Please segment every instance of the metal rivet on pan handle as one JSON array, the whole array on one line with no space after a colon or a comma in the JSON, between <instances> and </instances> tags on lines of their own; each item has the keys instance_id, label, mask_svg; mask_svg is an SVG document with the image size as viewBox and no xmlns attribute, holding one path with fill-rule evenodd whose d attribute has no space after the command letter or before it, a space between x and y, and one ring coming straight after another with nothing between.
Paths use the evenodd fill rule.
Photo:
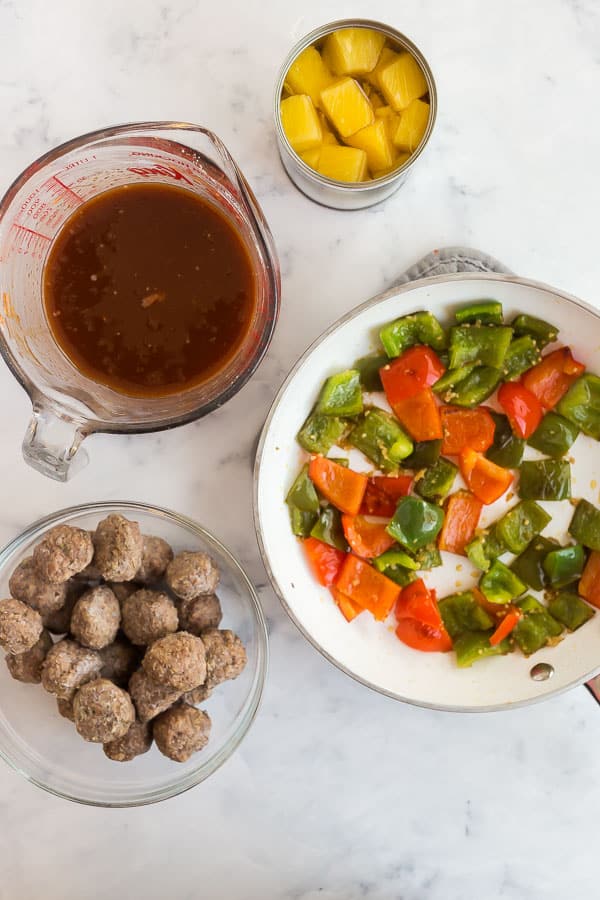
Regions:
<instances>
[{"instance_id":1,"label":"metal rivet on pan handle","mask_svg":"<svg viewBox=\"0 0 600 900\"><path fill-rule=\"evenodd\" d=\"M553 666L547 663L538 663L532 667L530 671L530 677L535 681L545 681L551 678L554 673L554 669Z\"/></svg>"}]
</instances>

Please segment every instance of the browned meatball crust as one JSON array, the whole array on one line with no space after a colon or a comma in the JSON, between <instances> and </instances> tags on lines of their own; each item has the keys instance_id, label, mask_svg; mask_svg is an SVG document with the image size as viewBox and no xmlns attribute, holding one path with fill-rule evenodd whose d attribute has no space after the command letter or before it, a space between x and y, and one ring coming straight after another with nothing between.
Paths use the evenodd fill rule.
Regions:
<instances>
[{"instance_id":1,"label":"browned meatball crust","mask_svg":"<svg viewBox=\"0 0 600 900\"><path fill-rule=\"evenodd\" d=\"M189 600L179 600L177 604L179 619L179 628L197 636L209 628L217 628L222 619L222 611L219 599L215 594L204 594Z\"/></svg>"},{"instance_id":2,"label":"browned meatball crust","mask_svg":"<svg viewBox=\"0 0 600 900\"><path fill-rule=\"evenodd\" d=\"M48 631L43 630L36 644L26 652L16 655L7 654L5 658L6 664L12 677L17 680L25 683L38 684L41 682L41 678L42 666L48 652L52 645L52 640Z\"/></svg>"},{"instance_id":3,"label":"browned meatball crust","mask_svg":"<svg viewBox=\"0 0 600 900\"><path fill-rule=\"evenodd\" d=\"M211 688L227 680L234 679L240 674L246 665L247 659L246 651L239 637L229 630L210 629L204 632L201 638L205 648L207 672L206 684Z\"/></svg>"},{"instance_id":4,"label":"browned meatball crust","mask_svg":"<svg viewBox=\"0 0 600 900\"><path fill-rule=\"evenodd\" d=\"M62 717L67 719L72 722L74 722L73 700L66 700L61 698L57 698L57 708L59 713Z\"/></svg>"},{"instance_id":5,"label":"browned meatball crust","mask_svg":"<svg viewBox=\"0 0 600 900\"><path fill-rule=\"evenodd\" d=\"M138 523L130 521L118 514L111 514L99 523L94 534L94 564L106 581L124 582L134 579L142 560L142 538Z\"/></svg>"},{"instance_id":6,"label":"browned meatball crust","mask_svg":"<svg viewBox=\"0 0 600 900\"><path fill-rule=\"evenodd\" d=\"M139 646L145 646L169 634L177 631L178 625L178 617L176 608L172 600L164 593L147 589L140 589L127 598L122 605L122 629L131 642Z\"/></svg>"},{"instance_id":7,"label":"browned meatball crust","mask_svg":"<svg viewBox=\"0 0 600 900\"><path fill-rule=\"evenodd\" d=\"M127 732L135 720L135 710L129 694L107 679L97 679L82 686L75 695L73 702L74 721L78 733L87 741L98 743L105 743L121 737Z\"/></svg>"},{"instance_id":8,"label":"browned meatball crust","mask_svg":"<svg viewBox=\"0 0 600 900\"><path fill-rule=\"evenodd\" d=\"M141 653L127 641L120 638L116 640L99 651L102 661L101 677L112 681L122 687L126 687L132 674L139 665Z\"/></svg>"},{"instance_id":9,"label":"browned meatball crust","mask_svg":"<svg viewBox=\"0 0 600 900\"><path fill-rule=\"evenodd\" d=\"M118 599L120 604L122 605L126 598L130 596L137 591L141 587L137 584L132 582L109 582L108 585Z\"/></svg>"},{"instance_id":10,"label":"browned meatball crust","mask_svg":"<svg viewBox=\"0 0 600 900\"><path fill-rule=\"evenodd\" d=\"M150 749L153 740L151 726L147 723L143 723L139 721L135 721L126 733L121 737L103 744L103 749L105 754L110 760L121 762L127 762L145 753Z\"/></svg>"},{"instance_id":11,"label":"browned meatball crust","mask_svg":"<svg viewBox=\"0 0 600 900\"><path fill-rule=\"evenodd\" d=\"M102 659L97 651L84 648L74 641L66 638L57 643L49 650L42 668L42 686L49 692L64 700L71 700L78 689L83 685L99 676L102 665Z\"/></svg>"},{"instance_id":12,"label":"browned meatball crust","mask_svg":"<svg viewBox=\"0 0 600 900\"><path fill-rule=\"evenodd\" d=\"M190 600L201 594L213 594L219 582L219 571L216 564L209 555L201 551L197 552L184 551L176 556L169 564L166 571L166 581L169 587L177 597L183 600Z\"/></svg>"},{"instance_id":13,"label":"browned meatball crust","mask_svg":"<svg viewBox=\"0 0 600 900\"><path fill-rule=\"evenodd\" d=\"M112 591L107 585L101 585L89 589L79 598L73 610L70 629L72 634L83 646L98 650L112 643L117 635L121 619L120 604Z\"/></svg>"},{"instance_id":14,"label":"browned meatball crust","mask_svg":"<svg viewBox=\"0 0 600 900\"><path fill-rule=\"evenodd\" d=\"M168 565L172 560L174 555L171 546L163 539L159 537L148 535L142 535L142 561L139 569L135 576L135 580L140 583L146 585L151 584L161 579L165 572Z\"/></svg>"},{"instance_id":15,"label":"browned meatball crust","mask_svg":"<svg viewBox=\"0 0 600 900\"><path fill-rule=\"evenodd\" d=\"M16 599L20 600L39 612L43 617L58 610L64 605L67 595L67 584L52 584L43 579L38 572L32 556L23 560L12 573L9 582L9 589L12 596Z\"/></svg>"},{"instance_id":16,"label":"browned meatball crust","mask_svg":"<svg viewBox=\"0 0 600 900\"><path fill-rule=\"evenodd\" d=\"M11 598L0 601L0 646L7 652L13 654L20 654L29 650L36 644L40 637L43 629L42 619L39 613L21 601Z\"/></svg>"},{"instance_id":17,"label":"browned meatball crust","mask_svg":"<svg viewBox=\"0 0 600 900\"><path fill-rule=\"evenodd\" d=\"M33 558L38 573L46 581L54 584L64 582L87 567L92 559L94 551L90 533L82 529L66 525L57 525L48 531L42 540L34 549Z\"/></svg>"},{"instance_id":18,"label":"browned meatball crust","mask_svg":"<svg viewBox=\"0 0 600 900\"><path fill-rule=\"evenodd\" d=\"M186 632L176 632L156 641L147 649L142 662L142 666L147 675L155 681L173 689L182 691L189 691L203 684L206 679L206 664L204 644L201 639Z\"/></svg>"},{"instance_id":19,"label":"browned meatball crust","mask_svg":"<svg viewBox=\"0 0 600 900\"><path fill-rule=\"evenodd\" d=\"M64 603L60 608L53 612L41 613L44 626L47 630L56 635L69 633L72 613L75 605L80 596L86 591L86 584L74 582L69 582L67 585L67 595Z\"/></svg>"},{"instance_id":20,"label":"browned meatball crust","mask_svg":"<svg viewBox=\"0 0 600 900\"><path fill-rule=\"evenodd\" d=\"M181 701L191 705L199 705L208 699L212 693L212 688L205 684L185 693L181 696Z\"/></svg>"},{"instance_id":21,"label":"browned meatball crust","mask_svg":"<svg viewBox=\"0 0 600 900\"><path fill-rule=\"evenodd\" d=\"M171 708L157 717L153 725L153 733L156 744L161 753L172 760L179 762L185 762L196 752L204 748L208 742L211 728L211 721L207 713L186 704L181 704Z\"/></svg>"},{"instance_id":22,"label":"browned meatball crust","mask_svg":"<svg viewBox=\"0 0 600 900\"><path fill-rule=\"evenodd\" d=\"M135 705L138 717L141 722L147 722L177 702L181 695L181 691L175 690L156 683L140 668L131 677L129 683L129 692Z\"/></svg>"}]
</instances>

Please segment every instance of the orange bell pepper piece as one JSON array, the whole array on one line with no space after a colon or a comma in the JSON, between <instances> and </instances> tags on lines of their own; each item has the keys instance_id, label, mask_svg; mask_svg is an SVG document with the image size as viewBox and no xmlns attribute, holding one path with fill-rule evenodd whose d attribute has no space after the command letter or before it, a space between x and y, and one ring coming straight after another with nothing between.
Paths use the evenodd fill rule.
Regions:
<instances>
[{"instance_id":1,"label":"orange bell pepper piece","mask_svg":"<svg viewBox=\"0 0 600 900\"><path fill-rule=\"evenodd\" d=\"M545 409L553 409L566 393L575 380L584 372L585 366L574 359L569 348L560 348L542 358L540 362L525 373L522 378L522 383L529 391L535 395Z\"/></svg>"},{"instance_id":2,"label":"orange bell pepper piece","mask_svg":"<svg viewBox=\"0 0 600 900\"><path fill-rule=\"evenodd\" d=\"M391 547L396 541L386 531L387 523L372 522L360 515L352 517L344 513L341 518L345 537L353 552L358 556L369 559L379 556Z\"/></svg>"},{"instance_id":3,"label":"orange bell pepper piece","mask_svg":"<svg viewBox=\"0 0 600 900\"><path fill-rule=\"evenodd\" d=\"M379 369L380 376L386 396L392 408L397 401L406 399L416 394L424 388L432 386L445 373L445 368L437 355L431 348L424 346L416 346L407 350L395 360L386 364Z\"/></svg>"},{"instance_id":4,"label":"orange bell pepper piece","mask_svg":"<svg viewBox=\"0 0 600 900\"><path fill-rule=\"evenodd\" d=\"M600 551L591 551L580 580L578 592L582 597L595 607L600 608Z\"/></svg>"},{"instance_id":5,"label":"orange bell pepper piece","mask_svg":"<svg viewBox=\"0 0 600 900\"><path fill-rule=\"evenodd\" d=\"M494 439L495 425L494 420L486 408L468 409L448 406L441 408L440 412L443 431L443 441L441 451L443 455L459 455L461 451L467 448L481 452L486 451L492 444Z\"/></svg>"},{"instance_id":6,"label":"orange bell pepper piece","mask_svg":"<svg viewBox=\"0 0 600 900\"><path fill-rule=\"evenodd\" d=\"M340 592L335 586L331 586L330 591L337 605L345 619L349 622L353 621L360 613L364 611L362 607L359 606L348 597Z\"/></svg>"},{"instance_id":7,"label":"orange bell pepper piece","mask_svg":"<svg viewBox=\"0 0 600 900\"><path fill-rule=\"evenodd\" d=\"M409 397L395 402L392 406L393 411L406 430L415 441L422 441L438 439L443 437L440 413L432 389L427 387Z\"/></svg>"},{"instance_id":8,"label":"orange bell pepper piece","mask_svg":"<svg viewBox=\"0 0 600 900\"><path fill-rule=\"evenodd\" d=\"M335 580L340 570L346 554L342 551L312 537L301 540L310 567L319 583L325 586L331 585Z\"/></svg>"},{"instance_id":9,"label":"orange bell pepper piece","mask_svg":"<svg viewBox=\"0 0 600 900\"><path fill-rule=\"evenodd\" d=\"M413 479L411 475L400 475L396 476L370 476L360 509L360 514L390 518L394 515L399 500L404 496L408 495Z\"/></svg>"},{"instance_id":10,"label":"orange bell pepper piece","mask_svg":"<svg viewBox=\"0 0 600 900\"><path fill-rule=\"evenodd\" d=\"M372 567L366 562L349 553L345 559L335 585L338 590L363 609L368 609L377 620L384 620L388 615L399 595L401 590L399 586Z\"/></svg>"},{"instance_id":11,"label":"orange bell pepper piece","mask_svg":"<svg viewBox=\"0 0 600 900\"><path fill-rule=\"evenodd\" d=\"M492 504L501 497L513 482L514 476L512 472L495 464L478 452L468 449L462 452L459 457L459 468L469 490L483 503L487 505Z\"/></svg>"},{"instance_id":12,"label":"orange bell pepper piece","mask_svg":"<svg viewBox=\"0 0 600 900\"><path fill-rule=\"evenodd\" d=\"M489 640L491 645L495 646L507 637L511 633L518 623L522 615L521 611L515 607L511 607L499 624Z\"/></svg>"},{"instance_id":13,"label":"orange bell pepper piece","mask_svg":"<svg viewBox=\"0 0 600 900\"><path fill-rule=\"evenodd\" d=\"M465 547L473 538L478 525L482 507L482 501L471 493L467 491L457 491L447 500L444 523L438 539L439 549L461 555L465 555Z\"/></svg>"},{"instance_id":14,"label":"orange bell pepper piece","mask_svg":"<svg viewBox=\"0 0 600 900\"><path fill-rule=\"evenodd\" d=\"M340 465L322 456L316 456L311 459L308 472L310 478L323 496L342 512L352 515L358 515L368 481L367 476Z\"/></svg>"}]
</instances>

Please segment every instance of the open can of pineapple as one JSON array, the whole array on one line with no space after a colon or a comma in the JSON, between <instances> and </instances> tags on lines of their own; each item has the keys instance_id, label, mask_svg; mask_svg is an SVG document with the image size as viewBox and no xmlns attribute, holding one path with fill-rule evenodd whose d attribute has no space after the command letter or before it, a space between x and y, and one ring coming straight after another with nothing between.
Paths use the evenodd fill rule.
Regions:
<instances>
[{"instance_id":1,"label":"open can of pineapple","mask_svg":"<svg viewBox=\"0 0 600 900\"><path fill-rule=\"evenodd\" d=\"M419 49L406 37L391 27L372 20L348 19L331 23L314 30L294 46L283 63L275 88L274 113L279 152L285 170L295 185L312 200L337 209L360 209L384 200L400 187L427 145L435 123L437 108L436 86L430 67Z\"/></svg>"}]
</instances>

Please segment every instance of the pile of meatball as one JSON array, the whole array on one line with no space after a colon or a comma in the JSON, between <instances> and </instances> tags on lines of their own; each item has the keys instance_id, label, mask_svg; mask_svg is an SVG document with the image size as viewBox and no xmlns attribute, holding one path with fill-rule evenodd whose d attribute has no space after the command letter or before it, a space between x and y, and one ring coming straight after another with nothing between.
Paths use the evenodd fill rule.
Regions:
<instances>
[{"instance_id":1,"label":"pile of meatball","mask_svg":"<svg viewBox=\"0 0 600 900\"><path fill-rule=\"evenodd\" d=\"M216 592L220 571L208 553L184 551L175 556L169 544L159 537L142 535L138 523L115 513L100 521L94 533L66 525L55 525L13 573L9 581L10 599L0 600L0 644L7 653L6 663L13 678L26 683L41 684L46 691L56 696L59 714L72 721L83 739L102 744L106 757L119 762L130 761L149 750L154 740L160 752L173 761L184 762L207 744L212 723L207 712L198 709L217 685L240 674L246 663L245 647L233 632L219 629L223 613ZM55 643L51 635L62 635Z\"/></svg>"}]
</instances>

